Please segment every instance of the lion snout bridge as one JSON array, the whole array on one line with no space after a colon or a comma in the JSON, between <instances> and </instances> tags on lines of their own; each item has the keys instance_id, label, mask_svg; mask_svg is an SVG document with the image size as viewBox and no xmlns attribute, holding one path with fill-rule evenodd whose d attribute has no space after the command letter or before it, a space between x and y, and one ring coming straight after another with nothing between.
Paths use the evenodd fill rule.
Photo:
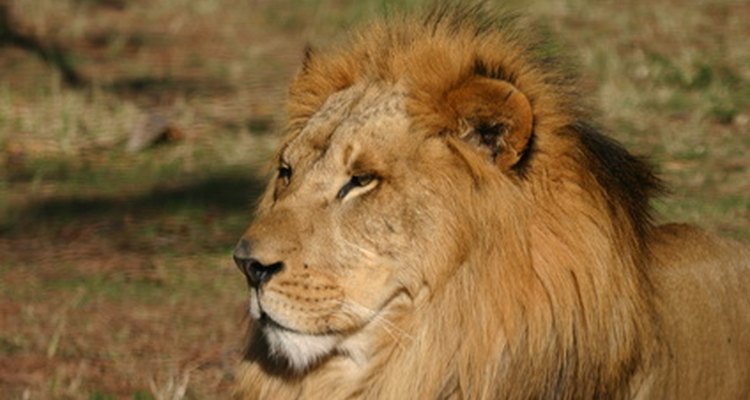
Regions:
<instances>
[{"instance_id":1,"label":"lion snout bridge","mask_svg":"<svg viewBox=\"0 0 750 400\"><path fill-rule=\"evenodd\" d=\"M243 238L236 246L233 257L236 264L246 277L249 285L254 288L258 288L268 281L272 276L281 271L284 267L284 262L277 262L269 264L264 264L252 256L250 243Z\"/></svg>"}]
</instances>

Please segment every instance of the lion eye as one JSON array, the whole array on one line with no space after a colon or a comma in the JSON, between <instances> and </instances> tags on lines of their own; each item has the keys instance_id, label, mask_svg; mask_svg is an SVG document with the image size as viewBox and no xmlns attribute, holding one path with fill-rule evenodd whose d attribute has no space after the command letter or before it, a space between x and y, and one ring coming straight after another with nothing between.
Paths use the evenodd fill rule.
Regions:
<instances>
[{"instance_id":1,"label":"lion eye","mask_svg":"<svg viewBox=\"0 0 750 400\"><path fill-rule=\"evenodd\" d=\"M368 173L366 174L356 175L351 178L339 191L337 195L337 199L342 199L348 195L352 190L359 188L364 188L369 187L373 185L377 182L377 178L374 174Z\"/></svg>"},{"instance_id":2,"label":"lion eye","mask_svg":"<svg viewBox=\"0 0 750 400\"><path fill-rule=\"evenodd\" d=\"M285 164L282 164L278 169L278 178L282 179L287 183L288 183L292 175L292 168Z\"/></svg>"}]
</instances>

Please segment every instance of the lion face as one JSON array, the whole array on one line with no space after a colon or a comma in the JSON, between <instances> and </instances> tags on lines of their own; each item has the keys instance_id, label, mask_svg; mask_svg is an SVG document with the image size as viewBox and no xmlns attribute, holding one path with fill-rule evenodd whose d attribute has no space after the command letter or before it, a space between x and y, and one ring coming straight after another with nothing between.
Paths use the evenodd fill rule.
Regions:
<instances>
[{"instance_id":1,"label":"lion face","mask_svg":"<svg viewBox=\"0 0 750 400\"><path fill-rule=\"evenodd\" d=\"M458 206L449 194L454 188L437 183L432 168L459 173L460 168L444 168L437 164L450 162L450 151L439 138L431 138L412 131L405 105L405 91L399 87L359 84L332 95L301 131L287 139L279 154L277 175L261 202L257 219L247 230L235 253L238 265L246 273L251 290L250 314L257 321L272 353L285 358L294 369L301 370L334 351L355 352L354 336L401 304L414 298L425 283L435 279L432 275L450 272L435 270L434 265L454 265L444 260L456 257L457 251L452 244L435 240L436 232L452 234L452 218L445 218L445 209ZM434 216L433 210L442 210L440 219Z\"/></svg>"},{"instance_id":2,"label":"lion face","mask_svg":"<svg viewBox=\"0 0 750 400\"><path fill-rule=\"evenodd\" d=\"M361 80L333 93L295 130L289 133L277 157L278 173L260 203L258 216L236 248L235 259L248 278L251 289L251 316L257 320L271 352L286 359L295 370L304 370L316 361L336 352L356 358L365 356L379 334L367 334L369 328L387 332L390 322L414 307L416 298L431 295L445 285L456 269L466 262L467 244L480 242L483 229L491 229L485 217L491 213L509 215L514 212L511 189L505 203L497 201L498 195L513 188L510 169L521 159L531 133L533 116L527 97L509 82L470 74L436 94L424 92L413 81Z\"/></svg>"}]
</instances>

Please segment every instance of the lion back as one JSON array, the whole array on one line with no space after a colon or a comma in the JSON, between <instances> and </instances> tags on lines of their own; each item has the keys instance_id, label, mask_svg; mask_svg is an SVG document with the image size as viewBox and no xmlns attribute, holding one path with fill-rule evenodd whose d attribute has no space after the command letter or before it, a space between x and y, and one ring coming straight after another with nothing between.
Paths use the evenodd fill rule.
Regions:
<instances>
[{"instance_id":1,"label":"lion back","mask_svg":"<svg viewBox=\"0 0 750 400\"><path fill-rule=\"evenodd\" d=\"M687 225L670 224L658 227L653 244L655 264L651 271L657 297L656 307L661 318L662 339L666 342L666 355L656 369L661 371L651 387L651 398L750 398L750 250L735 242L717 237Z\"/></svg>"}]
</instances>

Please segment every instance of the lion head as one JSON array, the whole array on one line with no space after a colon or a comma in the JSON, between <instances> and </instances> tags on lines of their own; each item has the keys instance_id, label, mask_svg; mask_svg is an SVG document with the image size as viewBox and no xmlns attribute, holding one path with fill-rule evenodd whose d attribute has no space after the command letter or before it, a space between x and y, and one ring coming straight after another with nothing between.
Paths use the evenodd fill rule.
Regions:
<instances>
[{"instance_id":1,"label":"lion head","mask_svg":"<svg viewBox=\"0 0 750 400\"><path fill-rule=\"evenodd\" d=\"M240 376L243 389L251 397L388 398L530 398L566 393L581 397L612 394L634 373L651 333L649 285L638 264L647 256L646 238L649 234L648 197L658 184L646 165L597 132L575 93L573 80L551 67L534 42L519 34L507 20L502 24L491 23L481 12L444 8L422 19L375 23L339 49L309 53L289 92L289 130L274 159L276 173L258 206L257 216L237 246L234 257L250 286L251 342Z\"/></svg>"}]
</instances>

